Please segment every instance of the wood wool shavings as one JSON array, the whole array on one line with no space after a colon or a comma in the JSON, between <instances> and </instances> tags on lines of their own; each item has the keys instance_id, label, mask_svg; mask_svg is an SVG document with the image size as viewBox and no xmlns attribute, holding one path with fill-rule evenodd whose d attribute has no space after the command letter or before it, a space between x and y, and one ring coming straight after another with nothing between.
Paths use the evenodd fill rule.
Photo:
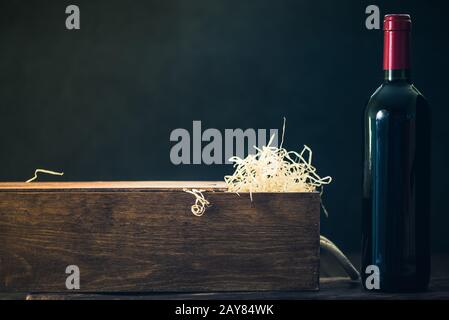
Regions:
<instances>
[{"instance_id":1,"label":"wood wool shavings","mask_svg":"<svg viewBox=\"0 0 449 320\"><path fill-rule=\"evenodd\" d=\"M191 212L196 216L201 216L203 215L205 211L207 206L211 203L207 200L206 200L202 192L205 192L205 190L201 190L193 189L191 190L185 189L182 190L184 191L191 194L195 197L195 202L191 207Z\"/></svg>"},{"instance_id":2,"label":"wood wool shavings","mask_svg":"<svg viewBox=\"0 0 449 320\"><path fill-rule=\"evenodd\" d=\"M29 183L37 179L38 175L38 173L42 173L61 176L65 173L61 172L57 172L43 169L36 169L33 177L26 181L26 183Z\"/></svg>"},{"instance_id":3,"label":"wood wool shavings","mask_svg":"<svg viewBox=\"0 0 449 320\"><path fill-rule=\"evenodd\" d=\"M274 138L274 134L267 145L260 148L255 147L257 152L253 155L249 155L243 159L235 156L230 158L229 161L234 163L235 170L233 174L224 177L229 192L249 192L252 200L252 192L313 192L317 190L321 190L323 185L330 184L333 179L329 176L322 178L316 173L316 169L312 164L312 151L306 144L300 153L293 151L288 151L282 147L282 142L279 148L271 145Z\"/></svg>"}]
</instances>

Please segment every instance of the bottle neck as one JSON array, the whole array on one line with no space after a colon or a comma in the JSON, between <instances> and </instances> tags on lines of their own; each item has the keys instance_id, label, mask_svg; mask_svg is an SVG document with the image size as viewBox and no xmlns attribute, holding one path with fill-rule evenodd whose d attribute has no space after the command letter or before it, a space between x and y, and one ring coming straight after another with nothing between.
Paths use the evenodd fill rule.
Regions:
<instances>
[{"instance_id":1,"label":"bottle neck","mask_svg":"<svg viewBox=\"0 0 449 320\"><path fill-rule=\"evenodd\" d=\"M384 74L384 80L387 82L393 82L398 81L411 82L410 61L410 30L384 30L384 60L383 64Z\"/></svg>"}]
</instances>

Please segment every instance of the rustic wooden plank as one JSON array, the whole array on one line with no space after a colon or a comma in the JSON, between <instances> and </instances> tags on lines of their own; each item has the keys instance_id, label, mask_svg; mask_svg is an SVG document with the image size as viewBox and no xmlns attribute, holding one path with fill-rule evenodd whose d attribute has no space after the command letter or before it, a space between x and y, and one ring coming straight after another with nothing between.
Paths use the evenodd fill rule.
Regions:
<instances>
[{"instance_id":1,"label":"rustic wooden plank","mask_svg":"<svg viewBox=\"0 0 449 320\"><path fill-rule=\"evenodd\" d=\"M65 292L65 268L69 265L78 265L81 272L81 292L142 292L187 291L191 292L281 290L314 290L318 288L319 258L319 193L276 193L254 194L254 200L251 204L248 194L239 196L224 192L207 192L206 196L212 205L202 217L196 217L189 211L193 201L192 195L176 190L159 191L138 187L125 189L121 186L110 188L94 188L95 192L62 185L62 189L22 190L3 188L0 193L0 292Z\"/></svg>"}]
</instances>

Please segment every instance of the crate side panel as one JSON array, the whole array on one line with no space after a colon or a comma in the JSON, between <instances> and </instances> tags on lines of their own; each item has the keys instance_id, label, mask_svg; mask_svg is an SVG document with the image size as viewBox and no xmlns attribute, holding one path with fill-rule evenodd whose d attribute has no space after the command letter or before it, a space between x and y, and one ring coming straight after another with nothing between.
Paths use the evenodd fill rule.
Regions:
<instances>
[{"instance_id":1,"label":"crate side panel","mask_svg":"<svg viewBox=\"0 0 449 320\"><path fill-rule=\"evenodd\" d=\"M253 203L246 197L220 192L205 194L211 205L202 217L196 217L189 211L194 199L190 194L179 192L153 192L149 193L129 192L8 192L0 194L0 291L57 292L67 291L65 284L67 276L65 270L68 265L77 265L80 269L80 292L209 291L226 291L289 290L316 289L318 285L319 249L319 194L255 194Z\"/></svg>"}]
</instances>

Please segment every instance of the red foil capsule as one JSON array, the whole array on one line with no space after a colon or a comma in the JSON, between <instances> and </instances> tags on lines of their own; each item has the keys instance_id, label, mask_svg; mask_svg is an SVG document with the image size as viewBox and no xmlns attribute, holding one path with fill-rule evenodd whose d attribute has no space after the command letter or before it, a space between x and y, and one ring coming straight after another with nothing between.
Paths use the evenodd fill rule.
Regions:
<instances>
[{"instance_id":1,"label":"red foil capsule","mask_svg":"<svg viewBox=\"0 0 449 320\"><path fill-rule=\"evenodd\" d=\"M384 55L383 70L393 70L410 69L410 44L411 22L410 16L406 14L391 14L385 16L384 23Z\"/></svg>"}]
</instances>

